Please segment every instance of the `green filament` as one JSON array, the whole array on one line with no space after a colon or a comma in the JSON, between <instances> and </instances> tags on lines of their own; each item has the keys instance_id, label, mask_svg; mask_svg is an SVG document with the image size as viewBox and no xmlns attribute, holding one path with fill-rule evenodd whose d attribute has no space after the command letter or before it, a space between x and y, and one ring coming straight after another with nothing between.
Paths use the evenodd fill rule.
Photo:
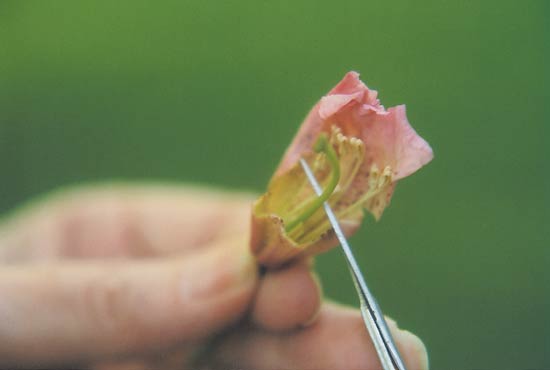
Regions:
<instances>
[{"instance_id":1,"label":"green filament","mask_svg":"<svg viewBox=\"0 0 550 370\"><path fill-rule=\"evenodd\" d=\"M314 214L331 195L338 184L340 177L340 167L337 155L332 146L329 142L326 134L322 133L315 143L313 148L316 153L325 153L331 168L331 176L327 187L323 190L322 194L314 199L305 206L303 212L293 220L287 223L284 231L289 232Z\"/></svg>"}]
</instances>

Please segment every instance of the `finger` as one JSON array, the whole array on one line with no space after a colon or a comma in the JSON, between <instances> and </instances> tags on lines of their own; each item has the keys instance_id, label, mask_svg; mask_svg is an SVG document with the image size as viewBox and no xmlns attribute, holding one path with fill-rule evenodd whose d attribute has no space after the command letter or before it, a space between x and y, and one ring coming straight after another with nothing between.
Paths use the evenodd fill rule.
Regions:
<instances>
[{"instance_id":1,"label":"finger","mask_svg":"<svg viewBox=\"0 0 550 370\"><path fill-rule=\"evenodd\" d=\"M252 328L227 338L217 349L213 350L213 366L220 368L261 369L313 369L317 370L348 369L352 370L381 368L377 355L358 311L327 304L321 311L319 319L310 327L286 333L276 333ZM419 339L410 333L402 331L392 324L390 328L407 368L418 370L427 369L428 364L425 347Z\"/></svg>"},{"instance_id":2,"label":"finger","mask_svg":"<svg viewBox=\"0 0 550 370\"><path fill-rule=\"evenodd\" d=\"M154 351L180 343L192 342L207 337L235 321L245 313L253 295L257 278L256 266L244 246L241 253L235 253L235 248L214 248L191 255L182 260L154 260L108 264L82 263L9 267L0 270L0 359L0 366L42 367L53 364L88 361L100 358L119 357L147 351Z\"/></svg>"},{"instance_id":3,"label":"finger","mask_svg":"<svg viewBox=\"0 0 550 370\"><path fill-rule=\"evenodd\" d=\"M301 261L280 270L272 270L267 272L260 281L251 313L252 319L255 323L263 328L280 331L286 330L312 323L319 309L321 299L320 286L314 273L310 270L311 266L310 261ZM126 370L126 367L140 369L184 369L190 357L185 355L193 352L186 348L179 348L172 352L164 352L160 355L150 356L138 362L134 361L113 362L105 363L95 367L94 370Z\"/></svg>"},{"instance_id":4,"label":"finger","mask_svg":"<svg viewBox=\"0 0 550 370\"><path fill-rule=\"evenodd\" d=\"M123 360L121 361L111 361L100 363L95 365L90 368L92 370L150 370L149 364L145 361L139 360Z\"/></svg>"},{"instance_id":5,"label":"finger","mask_svg":"<svg viewBox=\"0 0 550 370\"><path fill-rule=\"evenodd\" d=\"M251 196L243 194L234 194L172 186L132 186L112 185L64 192L23 211L0 229L0 261L12 262L64 257L77 258L100 257L139 257L176 254L208 245L213 241L237 234L245 239L248 231Z\"/></svg>"},{"instance_id":6,"label":"finger","mask_svg":"<svg viewBox=\"0 0 550 370\"><path fill-rule=\"evenodd\" d=\"M259 326L268 330L281 331L312 323L319 310L321 301L321 290L319 280L306 263L301 262L280 270L268 271L260 282L252 312L253 321Z\"/></svg>"},{"instance_id":7,"label":"finger","mask_svg":"<svg viewBox=\"0 0 550 370\"><path fill-rule=\"evenodd\" d=\"M181 370L185 369L202 370L208 370L195 364L193 360L197 359L197 355L205 345L203 344L192 346L181 346L157 353L142 355L138 358L97 362L90 367L90 370L154 370L158 369L169 370Z\"/></svg>"}]
</instances>

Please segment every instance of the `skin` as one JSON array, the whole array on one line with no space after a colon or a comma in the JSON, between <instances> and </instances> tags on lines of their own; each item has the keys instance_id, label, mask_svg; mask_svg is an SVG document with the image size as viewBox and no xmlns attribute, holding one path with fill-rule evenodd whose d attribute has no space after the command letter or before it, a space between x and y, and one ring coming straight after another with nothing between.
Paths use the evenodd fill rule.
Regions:
<instances>
[{"instance_id":1,"label":"skin","mask_svg":"<svg viewBox=\"0 0 550 370\"><path fill-rule=\"evenodd\" d=\"M133 186L119 185L87 188L61 192L24 208L4 220L0 227L0 368L75 368L105 370L164 369L380 369L373 346L363 326L359 311L323 301L319 281L312 269L312 261L300 261L276 270L262 271L248 251L248 235L251 195L225 193L203 189L161 186ZM389 324L408 369L427 369L426 348L417 337L398 328L390 319Z\"/></svg>"}]
</instances>

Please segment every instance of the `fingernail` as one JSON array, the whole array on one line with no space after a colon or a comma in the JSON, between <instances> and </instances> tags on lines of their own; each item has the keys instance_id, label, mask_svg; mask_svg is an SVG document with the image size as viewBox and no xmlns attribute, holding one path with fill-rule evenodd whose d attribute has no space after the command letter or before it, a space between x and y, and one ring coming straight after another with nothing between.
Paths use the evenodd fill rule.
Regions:
<instances>
[{"instance_id":1,"label":"fingernail","mask_svg":"<svg viewBox=\"0 0 550 370\"><path fill-rule=\"evenodd\" d=\"M319 304L317 308L313 313L311 317L302 324L301 326L305 328L310 326L314 324L317 320L319 316L321 309L321 304ZM315 282L318 293L319 291L320 301L318 302L322 302L322 298L323 294L322 287L320 280L317 274L313 273L312 274L312 280Z\"/></svg>"},{"instance_id":2,"label":"fingernail","mask_svg":"<svg viewBox=\"0 0 550 370\"><path fill-rule=\"evenodd\" d=\"M182 287L183 293L186 298L197 299L207 299L222 294L226 294L236 289L241 289L255 283L257 271L256 265L250 253L241 249L221 247L195 258L189 262L192 268L185 268L182 278Z\"/></svg>"},{"instance_id":3,"label":"fingernail","mask_svg":"<svg viewBox=\"0 0 550 370\"><path fill-rule=\"evenodd\" d=\"M306 328L311 326L316 323L317 320L319 316L320 310L321 309L317 309L311 317L310 319L309 319L304 323L300 325L301 327Z\"/></svg>"},{"instance_id":4,"label":"fingernail","mask_svg":"<svg viewBox=\"0 0 550 370\"><path fill-rule=\"evenodd\" d=\"M237 269L241 284L255 280L259 272L259 268L257 264L255 259L247 248L240 256L239 261L237 265Z\"/></svg>"},{"instance_id":5,"label":"fingernail","mask_svg":"<svg viewBox=\"0 0 550 370\"><path fill-rule=\"evenodd\" d=\"M420 338L410 332L405 330L399 329L400 342L401 342L403 347L405 347L405 353L403 354L409 361L408 367L412 369L427 370L429 369L429 361L428 354L426 348L424 344L420 339Z\"/></svg>"}]
</instances>

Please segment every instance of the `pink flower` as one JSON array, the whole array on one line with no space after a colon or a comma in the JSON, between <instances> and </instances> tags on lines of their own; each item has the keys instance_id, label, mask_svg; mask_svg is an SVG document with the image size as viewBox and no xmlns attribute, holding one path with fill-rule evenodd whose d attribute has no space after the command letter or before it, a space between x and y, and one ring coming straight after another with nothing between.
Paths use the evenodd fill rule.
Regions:
<instances>
[{"instance_id":1,"label":"pink flower","mask_svg":"<svg viewBox=\"0 0 550 370\"><path fill-rule=\"evenodd\" d=\"M349 72L309 113L285 154L268 187L268 191L255 202L252 214L252 228L251 247L259 262L269 266L277 266L297 257L320 253L338 244L318 198L314 193L299 163L299 159L303 157L310 164L319 182L326 188L327 200L335 212L345 232L349 235L359 228L364 207L379 219L390 200L397 181L413 173L434 158L429 144L419 136L410 125L407 119L404 105L390 108L386 111L377 98L377 92L366 87L356 72ZM315 150L316 143L320 147Z\"/></svg>"}]
</instances>

